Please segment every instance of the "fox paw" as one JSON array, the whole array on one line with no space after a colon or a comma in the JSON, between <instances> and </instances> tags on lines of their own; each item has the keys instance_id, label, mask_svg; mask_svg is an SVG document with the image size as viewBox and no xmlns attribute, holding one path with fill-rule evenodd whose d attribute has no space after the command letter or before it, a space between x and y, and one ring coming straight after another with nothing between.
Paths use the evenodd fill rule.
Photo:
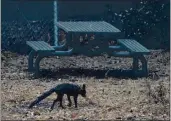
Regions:
<instances>
[{"instance_id":1,"label":"fox paw","mask_svg":"<svg viewBox=\"0 0 171 121\"><path fill-rule=\"evenodd\" d=\"M65 109L65 107L63 106L59 106L63 109Z\"/></svg>"},{"instance_id":2,"label":"fox paw","mask_svg":"<svg viewBox=\"0 0 171 121\"><path fill-rule=\"evenodd\" d=\"M70 102L67 106L71 107L71 106Z\"/></svg>"}]
</instances>

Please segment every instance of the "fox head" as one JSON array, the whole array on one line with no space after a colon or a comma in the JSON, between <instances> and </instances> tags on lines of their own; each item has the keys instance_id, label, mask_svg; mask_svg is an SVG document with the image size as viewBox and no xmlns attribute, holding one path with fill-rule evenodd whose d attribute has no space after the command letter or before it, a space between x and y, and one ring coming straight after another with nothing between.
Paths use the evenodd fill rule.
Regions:
<instances>
[{"instance_id":1,"label":"fox head","mask_svg":"<svg viewBox=\"0 0 171 121\"><path fill-rule=\"evenodd\" d=\"M81 96L86 97L86 86L87 85L83 84L80 91Z\"/></svg>"}]
</instances>

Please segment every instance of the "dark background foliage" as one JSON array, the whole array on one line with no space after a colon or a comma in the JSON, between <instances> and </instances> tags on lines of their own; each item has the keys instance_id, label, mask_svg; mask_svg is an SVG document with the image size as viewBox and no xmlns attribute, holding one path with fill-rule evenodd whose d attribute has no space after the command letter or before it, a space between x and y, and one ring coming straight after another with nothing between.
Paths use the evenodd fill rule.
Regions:
<instances>
[{"instance_id":1,"label":"dark background foliage","mask_svg":"<svg viewBox=\"0 0 171 121\"><path fill-rule=\"evenodd\" d=\"M138 41L145 46L150 49L162 49L169 50L170 48L170 5L169 0L143 0L139 2L141 3L136 4L136 6L123 11L117 12L113 11L113 6L109 4L105 5L106 9L102 15L96 16L83 16L85 15L79 16L69 16L66 20L78 21L92 20L90 21L104 20L110 23L118 28L123 32L124 32L125 38L130 38L134 39ZM28 49L25 43L26 41L31 40L38 40L49 41L50 39L50 43L53 44L53 34L54 30L53 25L53 17L51 20L41 19L43 20L30 21L23 15L21 10L17 10L20 12L21 19L22 18L26 19L22 22L18 20L12 21L2 21L2 36L1 34L2 42L1 44L2 50L8 50L21 53L27 53ZM3 20L3 15L2 18Z\"/></svg>"},{"instance_id":2,"label":"dark background foliage","mask_svg":"<svg viewBox=\"0 0 171 121\"><path fill-rule=\"evenodd\" d=\"M129 10L121 11L120 13L116 13L112 11L112 6L108 5L107 8L107 15L105 18L105 20L114 25L117 21L121 22L122 30L125 34L126 39L127 38L133 38L140 42L142 44L149 48L156 49L170 49L170 12L169 14L170 8L170 4L168 1L162 0L143 0L134 8L130 8Z\"/></svg>"}]
</instances>

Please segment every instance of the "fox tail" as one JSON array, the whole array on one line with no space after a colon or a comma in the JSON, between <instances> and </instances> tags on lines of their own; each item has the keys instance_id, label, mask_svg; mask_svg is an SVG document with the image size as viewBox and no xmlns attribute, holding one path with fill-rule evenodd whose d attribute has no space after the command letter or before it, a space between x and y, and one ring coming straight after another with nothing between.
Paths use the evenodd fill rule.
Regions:
<instances>
[{"instance_id":1,"label":"fox tail","mask_svg":"<svg viewBox=\"0 0 171 121\"><path fill-rule=\"evenodd\" d=\"M43 93L43 94L36 98L37 99L33 101L29 106L29 108L31 108L38 103L50 95L54 92L55 92L55 88L54 88L50 89L50 90Z\"/></svg>"}]
</instances>

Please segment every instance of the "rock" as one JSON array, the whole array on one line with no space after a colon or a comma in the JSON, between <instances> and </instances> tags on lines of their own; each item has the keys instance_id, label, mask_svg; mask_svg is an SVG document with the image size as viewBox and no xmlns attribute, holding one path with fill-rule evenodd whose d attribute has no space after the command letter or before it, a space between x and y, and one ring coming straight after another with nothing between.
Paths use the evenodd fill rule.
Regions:
<instances>
[{"instance_id":1,"label":"rock","mask_svg":"<svg viewBox=\"0 0 171 121\"><path fill-rule=\"evenodd\" d=\"M121 117L116 117L117 120L121 120L123 118Z\"/></svg>"},{"instance_id":2,"label":"rock","mask_svg":"<svg viewBox=\"0 0 171 121\"><path fill-rule=\"evenodd\" d=\"M40 115L40 112L36 111L32 114L35 115Z\"/></svg>"},{"instance_id":3,"label":"rock","mask_svg":"<svg viewBox=\"0 0 171 121\"><path fill-rule=\"evenodd\" d=\"M130 116L126 118L128 119L126 120L132 120L130 121L135 120L136 117L134 116Z\"/></svg>"}]
</instances>

